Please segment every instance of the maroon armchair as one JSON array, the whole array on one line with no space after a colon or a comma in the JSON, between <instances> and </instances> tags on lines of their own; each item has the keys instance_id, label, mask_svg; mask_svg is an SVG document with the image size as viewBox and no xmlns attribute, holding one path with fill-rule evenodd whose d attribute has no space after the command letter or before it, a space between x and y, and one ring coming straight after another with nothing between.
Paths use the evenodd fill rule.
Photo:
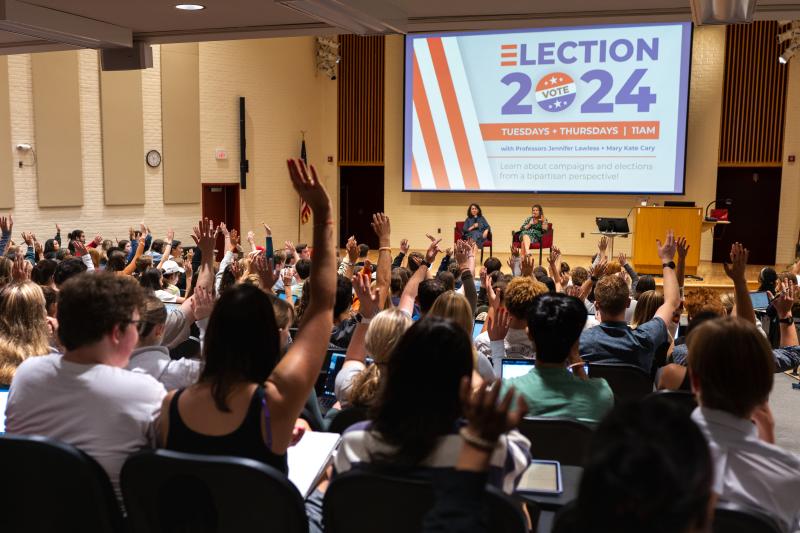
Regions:
<instances>
[{"instance_id":1,"label":"maroon armchair","mask_svg":"<svg viewBox=\"0 0 800 533\"><path fill-rule=\"evenodd\" d=\"M492 239L492 233L490 228L487 238L484 241L482 246L480 249L480 260L481 266L483 263L483 249L488 246L490 250L490 258L493 254ZM463 231L463 221L456 221L454 228L454 243L462 239Z\"/></svg>"},{"instance_id":2,"label":"maroon armchair","mask_svg":"<svg viewBox=\"0 0 800 533\"><path fill-rule=\"evenodd\" d=\"M543 253L543 248L552 249L554 231L552 223L548 223L547 228L543 233L540 242L531 242L530 247L531 250L539 249L539 264L542 265ZM512 231L512 246L515 248L521 248L520 232L518 231Z\"/></svg>"}]
</instances>

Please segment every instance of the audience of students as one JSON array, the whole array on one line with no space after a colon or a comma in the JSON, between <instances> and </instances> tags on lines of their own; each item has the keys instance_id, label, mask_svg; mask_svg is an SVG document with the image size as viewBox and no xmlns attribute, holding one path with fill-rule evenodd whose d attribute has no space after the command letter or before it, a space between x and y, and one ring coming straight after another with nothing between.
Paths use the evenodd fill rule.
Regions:
<instances>
[{"instance_id":1,"label":"audience of students","mask_svg":"<svg viewBox=\"0 0 800 533\"><path fill-rule=\"evenodd\" d=\"M60 228L42 246L32 233L23 233L21 245L12 243L13 218L0 216L0 384L11 384L6 423L10 433L39 434L73 444L98 460L116 487L125 458L142 448L159 447L191 453L248 457L288 472L287 452L310 428L325 428L315 389L329 348L347 353L333 384L338 405L327 414L354 407L368 418L346 430L333 458L333 478L353 468L372 468L431 480L438 500L426 521L425 531L449 531L448 522L471 531L489 531L482 488L487 482L510 494L530 460L530 442L514 429L523 415L566 417L599 424L577 500L557 519L557 531L706 531L715 496L761 507L778 516L790 528L799 526L800 508L795 502L800 458L774 446L774 424L767 404L774 371L800 364L800 348L792 312L800 298L795 282L800 263L783 273L765 268L759 276L769 294L778 348L773 350L758 328L745 277L747 250L735 243L725 270L735 286L729 310L713 290L686 290L689 336L675 340L688 244L670 232L657 249L663 264L663 290L657 291L652 276L639 276L624 254L609 259L603 238L590 268L566 265L557 246L541 266L531 254L513 248L508 275L494 256L484 262L479 285L474 278L477 245L488 228L478 206L470 206L466 238L444 251L433 236L425 253L412 252L406 238L392 259L390 218L379 212L371 220L379 245L376 252L351 236L337 265L330 200L313 169L293 159L287 162L293 187L313 210L313 242L273 249L272 232L265 223L266 246L258 246L252 230L243 245L237 229L203 219L194 230L195 247L184 250L171 229L160 239L144 224L117 245L99 235L87 243L85 231L73 230L62 247ZM652 399L613 409L614 396L607 381L586 376L586 362L629 363L658 378L659 387L694 390L699 406L690 419ZM536 359L530 373L497 384L504 358ZM318 527L325 486L323 482L307 501L312 530ZM545 224L541 207L534 206L525 233ZM225 254L217 266L214 247L218 232L224 236Z\"/></svg>"}]
</instances>

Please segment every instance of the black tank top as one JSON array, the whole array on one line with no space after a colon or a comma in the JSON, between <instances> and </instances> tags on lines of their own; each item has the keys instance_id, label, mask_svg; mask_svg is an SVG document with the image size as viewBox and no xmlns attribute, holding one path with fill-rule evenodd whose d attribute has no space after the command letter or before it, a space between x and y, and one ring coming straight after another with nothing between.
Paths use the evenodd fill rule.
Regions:
<instances>
[{"instance_id":1,"label":"black tank top","mask_svg":"<svg viewBox=\"0 0 800 533\"><path fill-rule=\"evenodd\" d=\"M267 464L286 474L288 473L287 455L278 455L271 451L272 436L271 431L270 416L263 387L259 386L253 394L246 414L240 426L229 434L216 436L200 434L187 427L179 414L178 401L184 389L179 389L170 402L168 434L166 449L188 453L212 455L223 455L249 458ZM261 415L263 411L268 443L264 442L261 430Z\"/></svg>"}]
</instances>

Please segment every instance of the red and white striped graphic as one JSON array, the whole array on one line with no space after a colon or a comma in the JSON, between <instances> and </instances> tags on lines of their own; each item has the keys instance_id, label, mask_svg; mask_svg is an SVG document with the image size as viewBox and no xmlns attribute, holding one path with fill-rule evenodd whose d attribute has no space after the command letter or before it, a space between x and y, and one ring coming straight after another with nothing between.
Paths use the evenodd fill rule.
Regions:
<instances>
[{"instance_id":1,"label":"red and white striped graphic","mask_svg":"<svg viewBox=\"0 0 800 533\"><path fill-rule=\"evenodd\" d=\"M444 190L474 190L493 187L493 180L477 116L456 37L433 37L414 40L413 61L412 159L412 188Z\"/></svg>"}]
</instances>

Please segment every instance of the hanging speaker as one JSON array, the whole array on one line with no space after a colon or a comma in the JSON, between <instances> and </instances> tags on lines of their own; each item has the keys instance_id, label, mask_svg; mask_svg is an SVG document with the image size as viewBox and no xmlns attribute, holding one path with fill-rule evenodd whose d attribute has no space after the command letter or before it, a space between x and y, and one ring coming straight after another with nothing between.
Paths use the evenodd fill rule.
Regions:
<instances>
[{"instance_id":1,"label":"hanging speaker","mask_svg":"<svg viewBox=\"0 0 800 533\"><path fill-rule=\"evenodd\" d=\"M757 0L690 0L693 22L697 25L713 25L747 23L752 22L754 12Z\"/></svg>"},{"instance_id":2,"label":"hanging speaker","mask_svg":"<svg viewBox=\"0 0 800 533\"><path fill-rule=\"evenodd\" d=\"M100 57L101 67L103 71L113 71L136 70L152 68L153 64L153 58L151 46L146 43L134 40L132 48L108 48L100 50Z\"/></svg>"}]
</instances>

